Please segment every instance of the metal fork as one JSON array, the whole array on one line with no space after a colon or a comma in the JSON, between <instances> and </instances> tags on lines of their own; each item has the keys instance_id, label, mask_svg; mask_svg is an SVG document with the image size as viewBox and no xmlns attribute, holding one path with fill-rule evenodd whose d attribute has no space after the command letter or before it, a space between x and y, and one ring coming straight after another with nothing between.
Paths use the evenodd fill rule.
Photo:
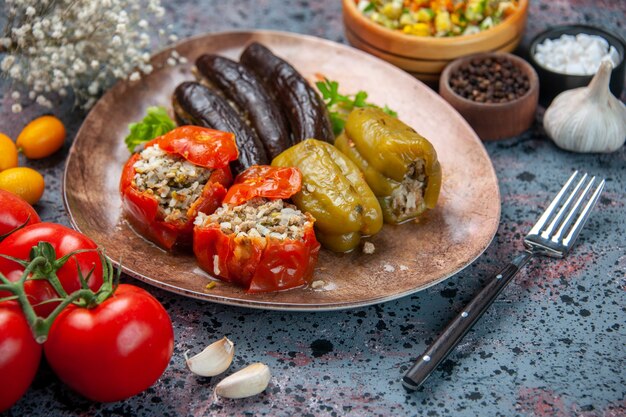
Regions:
<instances>
[{"instance_id":1,"label":"metal fork","mask_svg":"<svg viewBox=\"0 0 626 417\"><path fill-rule=\"evenodd\" d=\"M604 178L593 188L597 181L593 176L589 181L587 173L583 175L574 186L574 183L579 174L575 171L524 239L526 250L493 276L491 280L448 325L435 341L431 344L404 376L402 382L405 388L410 391L418 389L430 375L457 345L522 267L535 255L539 255L562 258L569 252L586 222L602 191L605 183Z\"/></svg>"}]
</instances>

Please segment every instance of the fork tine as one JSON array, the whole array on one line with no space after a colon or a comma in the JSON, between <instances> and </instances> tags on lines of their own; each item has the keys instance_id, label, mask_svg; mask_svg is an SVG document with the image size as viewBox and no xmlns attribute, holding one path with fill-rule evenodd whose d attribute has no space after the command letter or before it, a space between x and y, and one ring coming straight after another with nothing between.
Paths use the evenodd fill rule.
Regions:
<instances>
[{"instance_id":1,"label":"fork tine","mask_svg":"<svg viewBox=\"0 0 626 417\"><path fill-rule=\"evenodd\" d=\"M529 234L538 235L542 228L548 221L564 197L565 193L574 179L577 175L579 171L575 171L570 177L552 201L548 207L543 213L535 224L530 231Z\"/></svg>"},{"instance_id":2,"label":"fork tine","mask_svg":"<svg viewBox=\"0 0 626 417\"><path fill-rule=\"evenodd\" d=\"M579 216L576 221L570 232L563 241L563 244L567 247L574 243L589 217L592 210L596 204L601 194L605 184L605 180L603 179L598 186L594 192L592 196Z\"/></svg>"},{"instance_id":3,"label":"fork tine","mask_svg":"<svg viewBox=\"0 0 626 417\"><path fill-rule=\"evenodd\" d=\"M569 211L565 219L562 223L555 235L552 236L551 240L558 244L562 237L569 229L575 218L574 216L576 215L582 206L583 202L588 195L591 188L595 181L595 175L587 184L585 188L576 201L573 207Z\"/></svg>"},{"instance_id":4,"label":"fork tine","mask_svg":"<svg viewBox=\"0 0 626 417\"><path fill-rule=\"evenodd\" d=\"M547 228L541 234L542 238L549 239L552 233L561 223L564 217L568 212L573 201L575 197L578 193L583 184L587 177L586 172L576 185L573 190L568 196L565 202L555 216L552 221Z\"/></svg>"}]
</instances>

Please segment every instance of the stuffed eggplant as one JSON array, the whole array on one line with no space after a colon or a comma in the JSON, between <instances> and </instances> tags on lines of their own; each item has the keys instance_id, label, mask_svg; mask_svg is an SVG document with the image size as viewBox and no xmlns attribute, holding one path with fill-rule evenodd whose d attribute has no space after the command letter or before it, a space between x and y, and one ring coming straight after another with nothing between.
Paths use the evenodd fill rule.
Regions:
<instances>
[{"instance_id":1,"label":"stuffed eggplant","mask_svg":"<svg viewBox=\"0 0 626 417\"><path fill-rule=\"evenodd\" d=\"M276 168L268 166L254 166L239 175L224 200L223 206L210 215L197 215L194 231L194 251L200 266L208 272L226 281L237 284L250 293L277 291L305 285L310 279L317 259L320 246L315 237L313 227L314 219L310 214L301 212L294 206L282 201L300 190L302 177L296 168Z\"/></svg>"},{"instance_id":2,"label":"stuffed eggplant","mask_svg":"<svg viewBox=\"0 0 626 417\"><path fill-rule=\"evenodd\" d=\"M201 83L207 83L218 89L225 97L236 105L241 115L256 132L270 158L275 157L290 146L290 136L287 123L277 103L272 98L262 83L253 72L242 65L225 57L205 54L196 59L196 66Z\"/></svg>"},{"instance_id":3,"label":"stuffed eggplant","mask_svg":"<svg viewBox=\"0 0 626 417\"><path fill-rule=\"evenodd\" d=\"M367 182L378 198L382 209L385 222L395 224L417 218L428 209L434 208L437 202L442 180L442 174L436 151L431 143L397 118L390 116L377 108L360 108L352 111L347 119L344 132L337 138L335 145L361 169Z\"/></svg>"},{"instance_id":4,"label":"stuffed eggplant","mask_svg":"<svg viewBox=\"0 0 626 417\"><path fill-rule=\"evenodd\" d=\"M273 94L275 101L281 103L283 112L290 124L293 145L306 139L313 138L331 143L335 140L327 109L322 99L315 90L292 65L272 53L269 49L258 43L251 43L243 52L240 58L241 63L256 74Z\"/></svg>"},{"instance_id":5,"label":"stuffed eggplant","mask_svg":"<svg viewBox=\"0 0 626 417\"><path fill-rule=\"evenodd\" d=\"M194 126L182 126L147 143L142 152L133 154L124 167L120 181L120 190L124 209L129 220L139 232L165 249L172 249L174 245L191 246L193 227L193 222L198 212L211 213L220 206L232 179L228 163L238 157L233 134Z\"/></svg>"},{"instance_id":6,"label":"stuffed eggplant","mask_svg":"<svg viewBox=\"0 0 626 417\"><path fill-rule=\"evenodd\" d=\"M247 125L225 99L205 86L195 82L184 82L175 89L172 100L178 124L188 124L201 126L234 133L239 155L237 160L230 163L234 174L238 174L250 166L268 164L269 160L262 144L255 132Z\"/></svg>"}]
</instances>

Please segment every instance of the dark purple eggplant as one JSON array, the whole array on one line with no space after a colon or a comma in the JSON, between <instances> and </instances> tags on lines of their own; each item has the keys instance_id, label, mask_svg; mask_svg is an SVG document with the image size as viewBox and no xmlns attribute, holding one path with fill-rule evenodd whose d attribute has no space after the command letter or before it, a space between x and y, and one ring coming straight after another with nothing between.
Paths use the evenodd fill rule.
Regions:
<instances>
[{"instance_id":1,"label":"dark purple eggplant","mask_svg":"<svg viewBox=\"0 0 626 417\"><path fill-rule=\"evenodd\" d=\"M309 138L321 139L332 144L335 139L326 106L321 98L315 90L297 70L287 62L276 56L266 47L258 43L251 43L243 52L239 61L259 77L274 96L275 100L280 103L290 125L294 144Z\"/></svg>"},{"instance_id":2,"label":"dark purple eggplant","mask_svg":"<svg viewBox=\"0 0 626 417\"><path fill-rule=\"evenodd\" d=\"M269 159L261 142L254 131L243 121L234 109L230 106L226 100L208 88L196 82L183 82L175 90L172 98L174 111L179 124L185 124L196 125L234 133L236 142L239 152L238 160L231 162L231 168L235 175L253 165L264 165L269 164Z\"/></svg>"},{"instance_id":3,"label":"dark purple eggplant","mask_svg":"<svg viewBox=\"0 0 626 417\"><path fill-rule=\"evenodd\" d=\"M199 57L196 61L199 76L220 90L225 97L236 104L242 115L254 129L265 148L266 152L272 159L285 150L291 145L288 126L279 106L272 98L262 83L255 74L242 65L225 57L205 54Z\"/></svg>"}]
</instances>

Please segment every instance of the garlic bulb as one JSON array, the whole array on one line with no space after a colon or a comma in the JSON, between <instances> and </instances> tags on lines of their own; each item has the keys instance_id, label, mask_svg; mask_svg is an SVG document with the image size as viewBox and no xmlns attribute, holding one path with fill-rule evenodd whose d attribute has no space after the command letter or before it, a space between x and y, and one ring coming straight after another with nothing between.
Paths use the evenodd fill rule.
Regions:
<instances>
[{"instance_id":1,"label":"garlic bulb","mask_svg":"<svg viewBox=\"0 0 626 417\"><path fill-rule=\"evenodd\" d=\"M599 152L608 153L619 149L624 143L626 139L626 106L609 92L609 84L612 68L612 64L606 59L588 86L565 91L556 97L545 112L543 124L547 133L559 147L571 151L584 153Z\"/></svg>"},{"instance_id":2,"label":"garlic bulb","mask_svg":"<svg viewBox=\"0 0 626 417\"><path fill-rule=\"evenodd\" d=\"M227 338L225 337L220 340L209 345L201 352L190 358L187 357L187 352L184 354L187 365L190 371L198 375L207 377L217 375L223 372L229 367L232 362L235 353L234 344Z\"/></svg>"},{"instance_id":3,"label":"garlic bulb","mask_svg":"<svg viewBox=\"0 0 626 417\"><path fill-rule=\"evenodd\" d=\"M235 399L249 397L260 393L265 390L269 383L271 376L270 368L266 365L261 363L254 363L227 377L217 384L215 388L215 394L221 397Z\"/></svg>"}]
</instances>

